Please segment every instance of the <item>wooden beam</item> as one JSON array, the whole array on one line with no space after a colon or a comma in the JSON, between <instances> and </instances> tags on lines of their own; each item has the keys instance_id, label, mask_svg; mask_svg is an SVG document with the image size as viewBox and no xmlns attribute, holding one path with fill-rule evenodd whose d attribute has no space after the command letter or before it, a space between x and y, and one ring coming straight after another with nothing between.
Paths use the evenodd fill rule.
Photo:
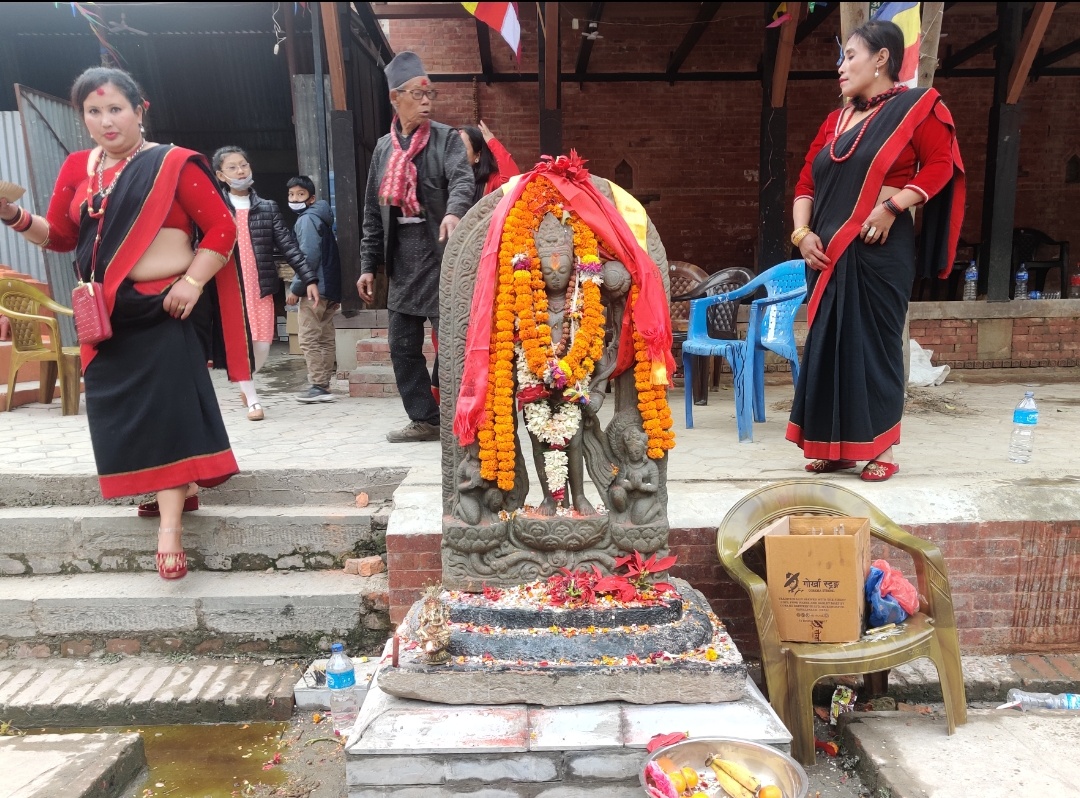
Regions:
<instances>
[{"instance_id":1,"label":"wooden beam","mask_svg":"<svg viewBox=\"0 0 1080 798\"><path fill-rule=\"evenodd\" d=\"M976 56L991 50L998 42L998 33L995 29L973 43L950 55L942 61L941 67L942 71L949 71Z\"/></svg>"},{"instance_id":2,"label":"wooden beam","mask_svg":"<svg viewBox=\"0 0 1080 798\"><path fill-rule=\"evenodd\" d=\"M587 72L594 41L591 37L583 34L575 69L575 75L582 76ZM593 2L590 6L585 33L595 33L603 12L604 2Z\"/></svg>"},{"instance_id":3,"label":"wooden beam","mask_svg":"<svg viewBox=\"0 0 1080 798\"><path fill-rule=\"evenodd\" d=\"M854 30L869 20L869 3L841 2L840 6L841 16L841 40L842 46L846 44L849 37Z\"/></svg>"},{"instance_id":4,"label":"wooden beam","mask_svg":"<svg viewBox=\"0 0 1080 798\"><path fill-rule=\"evenodd\" d=\"M388 63L395 55L372 9L372 3L350 3L350 7L366 33L372 44L378 51L383 62Z\"/></svg>"},{"instance_id":5,"label":"wooden beam","mask_svg":"<svg viewBox=\"0 0 1080 798\"><path fill-rule=\"evenodd\" d=\"M940 35L945 3L941 2L923 2L921 6L922 10L921 41L918 66L917 83L918 87L931 87L937 67Z\"/></svg>"},{"instance_id":6,"label":"wooden beam","mask_svg":"<svg viewBox=\"0 0 1080 798\"><path fill-rule=\"evenodd\" d=\"M325 40L330 81L332 110L337 111L347 111L345 74L342 44L337 6L337 2L321 2L321 18Z\"/></svg>"},{"instance_id":7,"label":"wooden beam","mask_svg":"<svg viewBox=\"0 0 1080 798\"><path fill-rule=\"evenodd\" d=\"M818 4L815 8L814 12L809 14L798 26L794 41L795 45L799 45L817 29L824 21L830 17L840 4L838 3L831 3L826 6Z\"/></svg>"},{"instance_id":8,"label":"wooden beam","mask_svg":"<svg viewBox=\"0 0 1080 798\"><path fill-rule=\"evenodd\" d=\"M1080 38L1070 43L1037 58L1034 65L1034 69L1038 72L1050 65L1080 52Z\"/></svg>"},{"instance_id":9,"label":"wooden beam","mask_svg":"<svg viewBox=\"0 0 1080 798\"><path fill-rule=\"evenodd\" d=\"M560 55L559 14L559 2L544 2L544 29L545 60L544 69L545 74L544 109L549 110L559 109Z\"/></svg>"},{"instance_id":10,"label":"wooden beam","mask_svg":"<svg viewBox=\"0 0 1080 798\"><path fill-rule=\"evenodd\" d=\"M494 70L491 51L490 30L487 24L483 22L479 19L475 19L475 22L481 67L485 82L489 85L491 84L491 78L494 74Z\"/></svg>"},{"instance_id":11,"label":"wooden beam","mask_svg":"<svg viewBox=\"0 0 1080 798\"><path fill-rule=\"evenodd\" d=\"M374 2L369 3L375 16L380 19L433 19L466 18L472 16L460 3L444 2L427 3L421 2L389 2L383 3Z\"/></svg>"},{"instance_id":12,"label":"wooden beam","mask_svg":"<svg viewBox=\"0 0 1080 798\"><path fill-rule=\"evenodd\" d=\"M705 31L708 25L719 10L721 3L717 2L701 2L696 18L687 31L682 41L672 54L665 72L670 75L677 73Z\"/></svg>"},{"instance_id":13,"label":"wooden beam","mask_svg":"<svg viewBox=\"0 0 1080 798\"><path fill-rule=\"evenodd\" d=\"M786 87L789 73L795 36L799 19L806 4L798 2L788 2L787 7L790 18L782 24L773 70L770 100L772 108L782 108L785 104Z\"/></svg>"},{"instance_id":14,"label":"wooden beam","mask_svg":"<svg viewBox=\"0 0 1080 798\"><path fill-rule=\"evenodd\" d=\"M1017 103L1043 39L1055 6L1054 2L1040 2L1036 4L1022 37L1016 59L1013 63L1008 80L1008 88L1005 102L1011 105Z\"/></svg>"}]
</instances>

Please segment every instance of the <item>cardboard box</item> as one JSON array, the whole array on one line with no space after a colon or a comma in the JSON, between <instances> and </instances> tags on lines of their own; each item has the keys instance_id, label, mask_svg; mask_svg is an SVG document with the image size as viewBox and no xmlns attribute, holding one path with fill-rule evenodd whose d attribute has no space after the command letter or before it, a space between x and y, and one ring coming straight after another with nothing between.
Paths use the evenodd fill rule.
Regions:
<instances>
[{"instance_id":1,"label":"cardboard box","mask_svg":"<svg viewBox=\"0 0 1080 798\"><path fill-rule=\"evenodd\" d=\"M765 542L767 580L773 610L781 640L793 642L855 642L863 635L866 611L864 588L870 565L870 526L867 518L809 515L783 517L764 529L755 539L763 537Z\"/></svg>"}]
</instances>

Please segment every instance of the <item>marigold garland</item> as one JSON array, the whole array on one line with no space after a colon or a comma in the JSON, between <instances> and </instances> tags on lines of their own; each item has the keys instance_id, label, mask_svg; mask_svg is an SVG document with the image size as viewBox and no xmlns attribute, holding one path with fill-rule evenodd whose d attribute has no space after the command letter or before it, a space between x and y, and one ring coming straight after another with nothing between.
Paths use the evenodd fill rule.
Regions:
<instances>
[{"instance_id":1,"label":"marigold garland","mask_svg":"<svg viewBox=\"0 0 1080 798\"><path fill-rule=\"evenodd\" d=\"M666 398L666 386L653 384L652 379L652 366L644 339L635 326L633 330L633 339L635 355L635 384L638 394L638 405L643 421L643 425L648 437L648 457L652 459L661 459L666 451L675 447L671 410ZM640 293L638 286L634 285L631 290L631 307L635 307Z\"/></svg>"},{"instance_id":2,"label":"marigold garland","mask_svg":"<svg viewBox=\"0 0 1080 798\"><path fill-rule=\"evenodd\" d=\"M529 387L555 397L554 401L587 402L587 382L603 352L605 314L601 299L601 265L597 236L576 214L564 208L562 196L548 179L538 175L527 185L507 217L500 243L484 422L478 430L481 475L506 492L514 487L516 452L514 396L515 348L525 362L525 369L519 368L519 390ZM543 218L549 212L572 227L576 270L568 287L561 344L553 348L547 294L534 237ZM653 385L644 339L634 330L635 378L645 429L649 436L648 457L658 459L674 445L671 414L665 397L666 387ZM552 488L566 480L554 458L551 470L561 473L548 475ZM634 286L630 307L637 301L638 287ZM576 425L567 424L566 432L576 432ZM537 402L537 398L518 397L526 402ZM533 413L537 422L548 415Z\"/></svg>"}]
</instances>

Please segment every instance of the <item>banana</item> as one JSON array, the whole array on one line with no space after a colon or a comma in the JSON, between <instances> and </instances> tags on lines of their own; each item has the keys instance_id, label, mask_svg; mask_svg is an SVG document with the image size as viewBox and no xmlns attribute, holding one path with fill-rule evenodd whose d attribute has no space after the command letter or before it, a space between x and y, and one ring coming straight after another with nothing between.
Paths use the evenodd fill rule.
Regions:
<instances>
[{"instance_id":1,"label":"banana","mask_svg":"<svg viewBox=\"0 0 1080 798\"><path fill-rule=\"evenodd\" d=\"M761 783L743 766L737 763L710 756L706 763L714 772L721 787L732 798L754 798Z\"/></svg>"}]
</instances>

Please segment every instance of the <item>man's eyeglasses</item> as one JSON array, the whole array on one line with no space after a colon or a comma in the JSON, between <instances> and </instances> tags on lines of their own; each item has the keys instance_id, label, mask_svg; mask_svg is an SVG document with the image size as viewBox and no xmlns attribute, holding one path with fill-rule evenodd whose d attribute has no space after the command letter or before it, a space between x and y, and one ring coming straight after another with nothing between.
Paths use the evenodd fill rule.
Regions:
<instances>
[{"instance_id":1,"label":"man's eyeglasses","mask_svg":"<svg viewBox=\"0 0 1080 798\"><path fill-rule=\"evenodd\" d=\"M398 88L397 91L407 93L415 100L419 101L426 96L430 100L435 100L439 93L437 89L424 90L415 88L411 89Z\"/></svg>"}]
</instances>

